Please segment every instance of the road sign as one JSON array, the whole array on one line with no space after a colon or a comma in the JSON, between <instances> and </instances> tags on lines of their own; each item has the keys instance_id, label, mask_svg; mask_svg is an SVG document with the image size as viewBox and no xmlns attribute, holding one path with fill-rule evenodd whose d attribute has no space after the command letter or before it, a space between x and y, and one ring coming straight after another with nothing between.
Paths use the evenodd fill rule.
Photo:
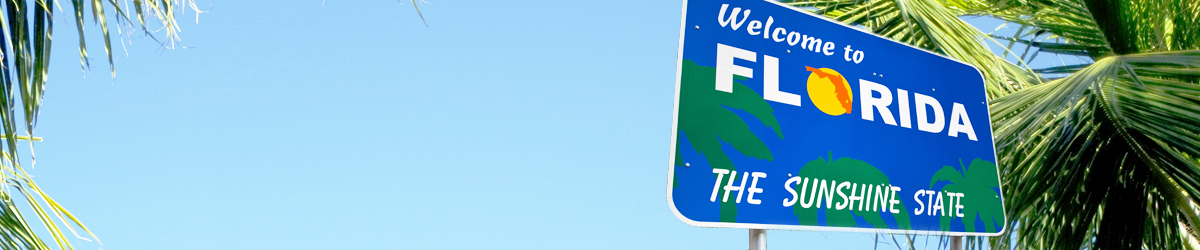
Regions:
<instances>
[{"instance_id":1,"label":"road sign","mask_svg":"<svg viewBox=\"0 0 1200 250\"><path fill-rule=\"evenodd\" d=\"M668 180L668 201L676 217L693 226L768 229L792 229L960 235L999 235L1006 225L983 77L974 67L773 1L686 0L680 38L671 157Z\"/></svg>"}]
</instances>

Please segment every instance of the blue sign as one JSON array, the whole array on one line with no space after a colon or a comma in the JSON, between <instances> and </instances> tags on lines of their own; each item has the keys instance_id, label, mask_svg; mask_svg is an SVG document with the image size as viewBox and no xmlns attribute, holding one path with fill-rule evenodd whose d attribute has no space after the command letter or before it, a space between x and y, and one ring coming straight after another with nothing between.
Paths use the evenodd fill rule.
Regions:
<instances>
[{"instance_id":1,"label":"blue sign","mask_svg":"<svg viewBox=\"0 0 1200 250\"><path fill-rule=\"evenodd\" d=\"M686 0L684 9L678 62L671 158L667 199L674 214L689 225L707 227L819 230L988 236L1003 233L1006 221L983 79L979 71L970 65L872 34L774 1Z\"/></svg>"}]
</instances>

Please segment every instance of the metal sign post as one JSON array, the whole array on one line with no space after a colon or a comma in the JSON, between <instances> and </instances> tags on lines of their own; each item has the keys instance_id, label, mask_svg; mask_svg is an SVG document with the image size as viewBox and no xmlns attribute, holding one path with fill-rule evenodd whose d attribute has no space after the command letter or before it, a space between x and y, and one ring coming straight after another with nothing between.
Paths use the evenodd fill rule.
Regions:
<instances>
[{"instance_id":1,"label":"metal sign post","mask_svg":"<svg viewBox=\"0 0 1200 250\"><path fill-rule=\"evenodd\" d=\"M749 250L767 250L767 244L766 229L749 229Z\"/></svg>"}]
</instances>

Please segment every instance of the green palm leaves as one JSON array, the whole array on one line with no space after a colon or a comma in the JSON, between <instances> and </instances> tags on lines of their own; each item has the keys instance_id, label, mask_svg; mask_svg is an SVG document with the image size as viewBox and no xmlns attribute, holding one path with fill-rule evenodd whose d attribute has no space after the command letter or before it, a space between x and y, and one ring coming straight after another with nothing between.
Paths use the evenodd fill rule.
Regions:
<instances>
[{"instance_id":1,"label":"green palm leaves","mask_svg":"<svg viewBox=\"0 0 1200 250\"><path fill-rule=\"evenodd\" d=\"M815 12L839 21L854 25L860 25L866 29L881 36L951 57L976 66L983 74L986 80L989 99L1000 96L1040 82L1035 76L993 54L984 43L984 33L956 17L964 12L949 8L934 0L846 0L840 1L818 0L802 0L798 1L783 1L798 7L815 8Z\"/></svg>"},{"instance_id":2,"label":"green palm leaves","mask_svg":"<svg viewBox=\"0 0 1200 250\"><path fill-rule=\"evenodd\" d=\"M793 206L793 212L800 221L799 225L818 225L819 207L824 207L826 225L836 227L855 227L857 223L855 216L860 217L876 228L885 229L912 229L908 210L904 202L906 199L895 199L899 201L897 208L899 213L892 214L896 224L890 225L883 219L882 213L891 213L887 211L881 211L880 207L890 207L887 201L878 200L881 194L886 197L891 183L890 179L883 173L869 163L859 160L845 157L832 160L832 152L828 159L820 158L806 163L796 175L807 179L794 187L801 200ZM833 200L824 197L818 187L829 185L826 181L835 183L842 182L871 185L875 193L855 188L858 192L868 193L866 200L859 202L859 209L852 208L846 209L830 209L826 202ZM816 202L810 207L804 207L804 202ZM872 204L862 209L863 204ZM853 194L854 190L846 189ZM832 195L832 189L828 189Z\"/></svg>"},{"instance_id":3,"label":"green palm leaves","mask_svg":"<svg viewBox=\"0 0 1200 250\"><path fill-rule=\"evenodd\" d=\"M21 166L18 151L18 141L33 142L42 140L33 136L47 80L54 20L53 16L57 1L39 0L8 0L3 3L4 11L0 21L0 32L4 33L0 41L0 56L4 59L0 68L0 117L3 127L3 148L0 152L0 179L7 188L0 188L0 249L50 249L49 245L40 238L22 214L14 198L23 199L40 223L50 232L49 236L60 249L74 249L66 236L68 232L78 238L89 240L79 235L83 233L97 239L79 220L53 199L42 191ZM111 70L114 74L107 10L115 10L118 27L124 22L130 26L136 26L124 10L130 7L129 2L72 0L73 13L80 37L79 46L82 66L87 68L88 56L84 39L84 28L85 12L91 12L94 21L100 25ZM159 20L162 30L166 30L168 43L178 39L174 14L181 6L188 5L195 11L195 4L188 0L165 0L155 1L133 0L132 8L136 11L138 26L149 35L144 16L150 15ZM25 135L18 135L19 127L23 127ZM21 112L15 112L19 106Z\"/></svg>"},{"instance_id":4,"label":"green palm leaves","mask_svg":"<svg viewBox=\"0 0 1200 250\"><path fill-rule=\"evenodd\" d=\"M999 177L996 172L991 170L996 168L993 163L979 159L975 159L967 166L960 166L962 172L950 166L946 166L935 172L929 184L932 189L939 181L946 181L950 183L942 187L941 192L965 193L970 195L962 197L960 203L965 204L961 212L965 215L962 219L966 231L979 232L997 232L997 222L1005 222L1004 213L1001 209L1001 199L998 187L992 184L999 183ZM949 230L952 216L941 216L941 230ZM976 218L980 219L984 224L979 226L975 225ZM945 211L955 211L954 208L948 207Z\"/></svg>"},{"instance_id":5,"label":"green palm leaves","mask_svg":"<svg viewBox=\"0 0 1200 250\"><path fill-rule=\"evenodd\" d=\"M722 149L722 142L727 143L738 151L748 156L769 160L773 159L770 151L764 143L750 131L749 126L732 109L742 110L757 118L764 124L772 128L781 139L782 135L778 122L772 113L772 109L760 94L742 84L734 84L733 92L729 93L715 90L715 68L700 66L689 60L684 60L681 71L678 128L680 134L685 135L691 146L707 160L711 168L732 170L736 168ZM731 200L720 204L720 221L725 222L734 222L736 214L735 202ZM680 153L676 153L675 166L687 166ZM747 80L743 77L736 76L735 80ZM678 144L676 150L680 149Z\"/></svg>"},{"instance_id":6,"label":"green palm leaves","mask_svg":"<svg viewBox=\"0 0 1200 250\"><path fill-rule=\"evenodd\" d=\"M1105 237L1127 240L1113 243L1113 247L1143 245L1142 240L1158 239L1150 249L1178 249L1184 236L1179 224L1191 229L1200 225L1191 206L1200 199L1200 167L1191 156L1200 155L1200 95L1200 88L1195 84L1200 77L1200 50L1106 57L1068 77L998 99L992 104L998 151L1002 152L1000 163L1006 167L1003 175L1010 204L1010 213L1027 233L1019 239L1018 244L1055 242L1054 247L1078 247L1091 244L1090 238L1097 237L1097 245L1108 243ZM1107 216L1118 216L1116 220L1136 222L1139 229L1132 232L1116 226L1103 227ZM1057 232L1053 234L1032 234L1047 230Z\"/></svg>"},{"instance_id":7,"label":"green palm leaves","mask_svg":"<svg viewBox=\"0 0 1200 250\"><path fill-rule=\"evenodd\" d=\"M416 13L418 14L421 19L423 23L428 29L428 25L420 11L419 8L416 3L415 0L410 0L410 1L412 4Z\"/></svg>"}]
</instances>

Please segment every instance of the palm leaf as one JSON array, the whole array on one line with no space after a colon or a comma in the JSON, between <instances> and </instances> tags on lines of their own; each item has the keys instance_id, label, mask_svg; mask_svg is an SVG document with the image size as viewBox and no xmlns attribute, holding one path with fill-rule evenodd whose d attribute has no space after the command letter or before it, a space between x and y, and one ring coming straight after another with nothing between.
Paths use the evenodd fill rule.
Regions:
<instances>
[{"instance_id":1,"label":"palm leaf","mask_svg":"<svg viewBox=\"0 0 1200 250\"><path fill-rule=\"evenodd\" d=\"M1069 43L1087 48L1088 55L1094 59L1099 59L1112 54L1126 54L1114 52L1113 47L1133 49L1125 53L1140 52L1156 52L1200 49L1200 1L1184 0L1147 0L1125 1L1081 0L1056 0L1054 1L999 1L995 4L988 4L976 1L962 6L972 6L966 12L972 15L983 15L995 17L1007 21L1036 27L1063 38ZM1111 20L1115 22L1109 26L1123 26L1120 33L1109 33L1102 29L1096 20ZM1110 1L1114 4L1111 11L1101 11L1095 8Z\"/></svg>"},{"instance_id":2,"label":"palm leaf","mask_svg":"<svg viewBox=\"0 0 1200 250\"><path fill-rule=\"evenodd\" d=\"M794 6L813 9L817 13L851 25L860 25L878 35L951 57L976 66L983 74L986 81L989 98L999 97L1032 85L1040 83L1040 78L1033 73L1016 66L993 54L983 43L988 37L982 32L956 17L963 12L953 10L934 0L871 0L851 1L802 0L786 2Z\"/></svg>"},{"instance_id":3,"label":"palm leaf","mask_svg":"<svg viewBox=\"0 0 1200 250\"><path fill-rule=\"evenodd\" d=\"M417 13L425 26L428 28L428 24L424 18L423 17L423 13L422 15L419 8L417 5L415 0L410 0L414 8L414 9Z\"/></svg>"},{"instance_id":4,"label":"palm leaf","mask_svg":"<svg viewBox=\"0 0 1200 250\"><path fill-rule=\"evenodd\" d=\"M966 11L970 14L991 16L1007 21L1033 27L1065 39L1068 43L1088 48L1088 53L1094 58L1102 57L1111 54L1111 50L1108 45L1103 34L1082 0L1057 0L1055 1L1009 1L1002 4L992 5L977 7Z\"/></svg>"},{"instance_id":5,"label":"palm leaf","mask_svg":"<svg viewBox=\"0 0 1200 250\"><path fill-rule=\"evenodd\" d=\"M1200 154L1200 100L1200 51L1179 51L1107 57L1069 77L1034 87L994 100L991 108L1002 171L1011 226L1021 225L1018 229L991 240L993 245L1007 248L1014 238L1019 246L1059 249L1143 247L1150 249L1177 249L1185 243L1182 230L1200 227L1200 222L1190 205L1200 201L1200 165L1188 156Z\"/></svg>"},{"instance_id":6,"label":"palm leaf","mask_svg":"<svg viewBox=\"0 0 1200 250\"><path fill-rule=\"evenodd\" d=\"M42 139L33 136L47 80L54 18L52 10L57 2L48 0L10 0L3 3L4 11L0 21L0 33L4 34L0 42L0 83L0 126L4 127L0 137L4 142L0 147L0 179L7 188L0 188L0 249L50 249L49 245L36 235L14 200L14 191L22 196L33 216L49 233L49 238L54 240L54 245L61 249L73 249L66 232L85 240L79 233L87 235L98 242L98 238L61 205L40 189L30 175L26 174L18 158L18 140L31 144L29 155L33 156L32 143ZM93 21L100 25L111 70L115 76L108 22L110 13L116 13L117 25L134 25L120 4L113 0L106 1L96 0L88 1L72 0L73 13L80 37L79 47L82 67L88 68L88 57L84 29L85 12L89 7ZM189 0L163 0L153 1L133 0L140 27L150 35L149 30L145 24L143 12L154 12L162 30L167 30L168 42L177 40L177 27L173 14L178 5L190 5L195 10L195 5ZM18 126L24 127L24 135L18 135ZM19 106L22 112L15 112Z\"/></svg>"},{"instance_id":7,"label":"palm leaf","mask_svg":"<svg viewBox=\"0 0 1200 250\"><path fill-rule=\"evenodd\" d=\"M739 82L734 84L732 93L718 91L712 88L715 81L716 69L712 67L701 66L689 60L683 60L681 71L680 90L678 106L679 112L677 123L680 137L687 139L693 149L704 157L711 168L731 170L736 175L736 167L722 148L723 144L728 144L741 154L766 160L774 160L773 155L761 138L752 132L746 120L736 114L734 110L744 111L775 131L779 139L783 136L781 128L770 105L758 93ZM720 209L720 220L724 222L735 222L737 213L736 200L723 200ZM679 152L684 146L680 142L676 147L675 166L687 166ZM745 77L735 75L734 80L745 81Z\"/></svg>"}]
</instances>

